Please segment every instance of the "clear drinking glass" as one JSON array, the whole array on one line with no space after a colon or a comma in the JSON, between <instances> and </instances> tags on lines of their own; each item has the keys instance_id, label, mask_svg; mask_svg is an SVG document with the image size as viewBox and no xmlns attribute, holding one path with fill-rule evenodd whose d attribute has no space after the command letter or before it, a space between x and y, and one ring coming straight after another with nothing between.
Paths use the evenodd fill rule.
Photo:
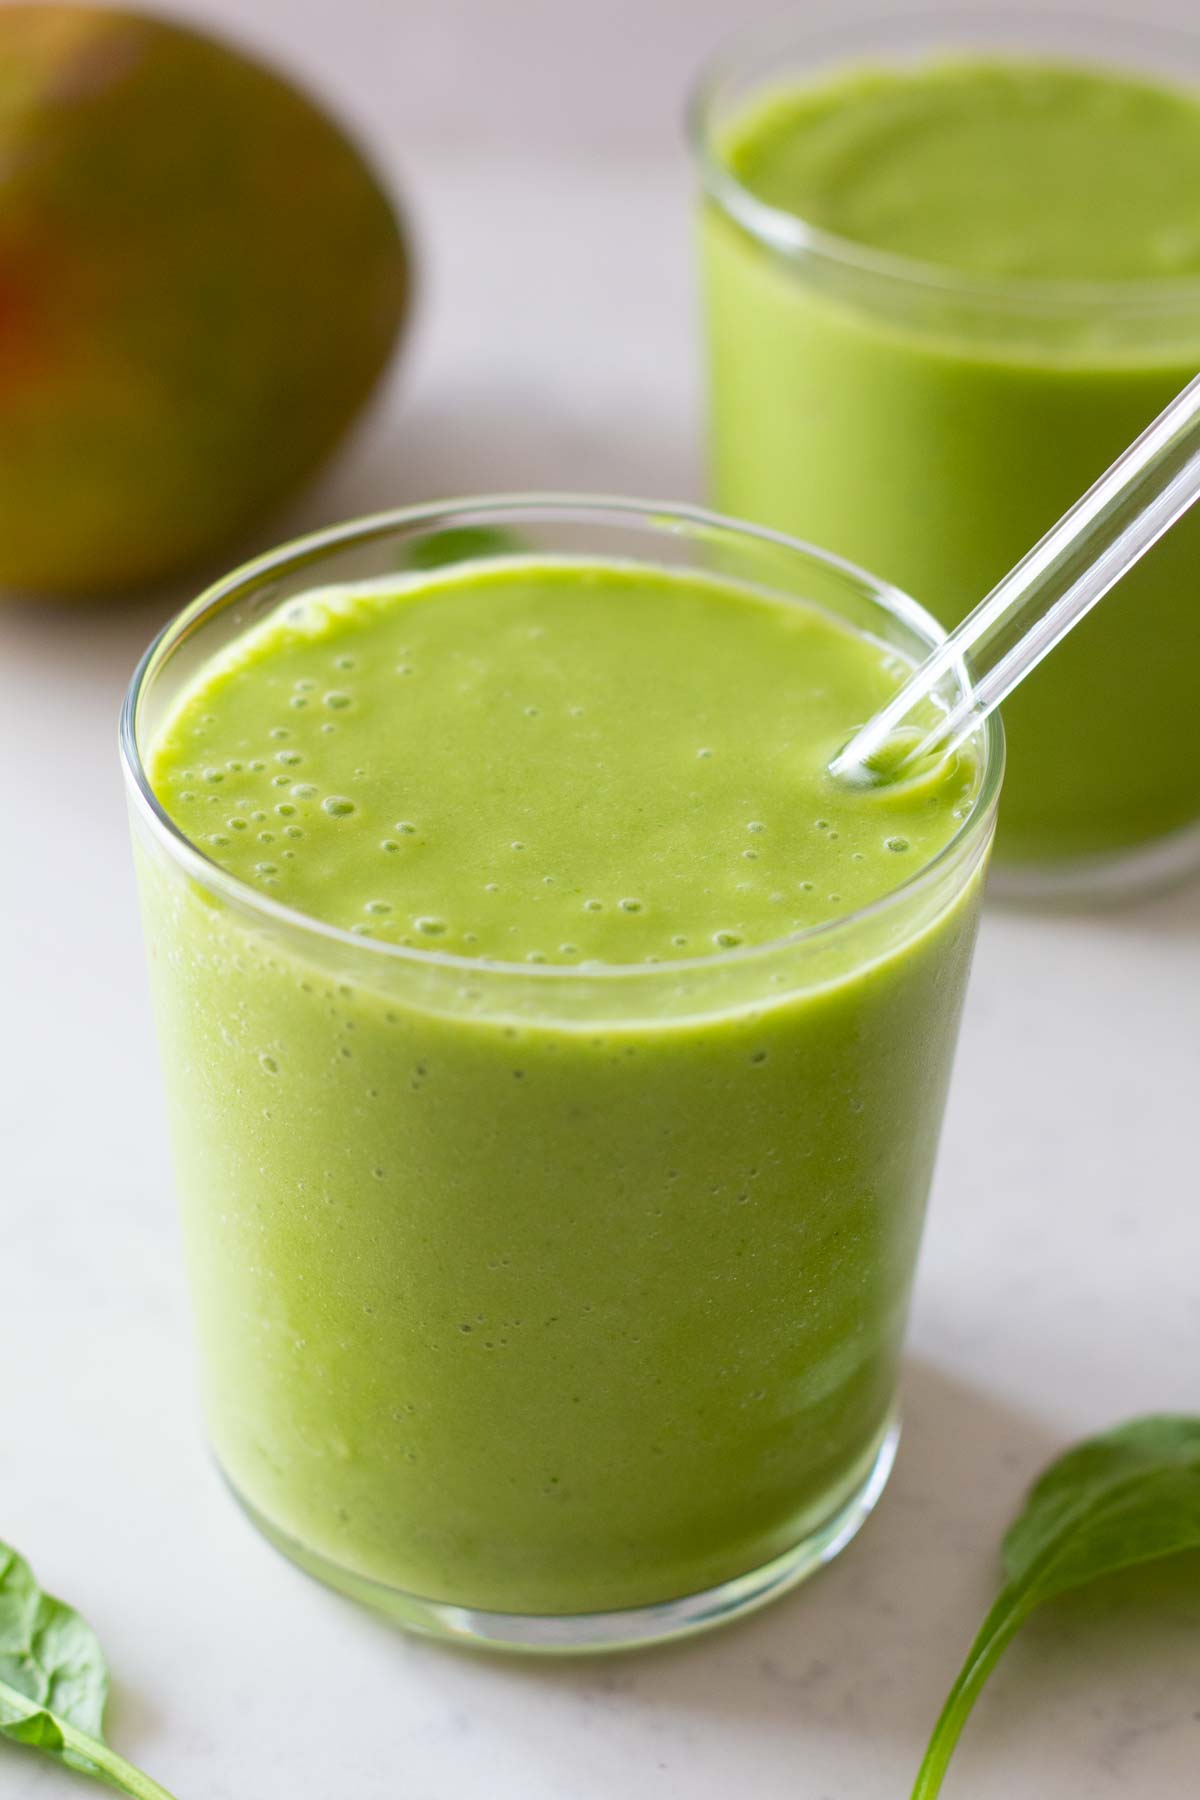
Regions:
<instances>
[{"instance_id":1,"label":"clear drinking glass","mask_svg":"<svg viewBox=\"0 0 1200 1800\"><path fill-rule=\"evenodd\" d=\"M145 749L197 670L266 613L318 585L377 576L421 562L427 542L450 531L465 563L516 530L526 551L692 569L823 608L914 661L942 635L918 605L846 564L788 540L700 513L619 502L529 498L415 509L325 532L251 563L201 597L157 638L134 678L122 718L122 744L210 1432L223 1474L262 1532L307 1570L419 1630L458 1640L542 1651L616 1647L698 1629L779 1594L847 1543L883 1489L895 1445L894 1395L906 1310L974 933L1003 760L998 727L981 733L979 798L941 854L868 909L775 942L678 962L585 968L489 962L362 938L292 911L220 870L171 823L146 780Z\"/></svg>"},{"instance_id":2,"label":"clear drinking glass","mask_svg":"<svg viewBox=\"0 0 1200 1800\"><path fill-rule=\"evenodd\" d=\"M728 131L764 95L857 67L881 68L981 52L1025 54L1200 84L1200 38L1073 15L924 12L825 24L808 7L789 21L743 35L711 62L691 98L690 133L703 184L701 242L710 374L710 468L714 500L725 510L810 539L883 573L952 625L978 602L1200 368L1200 277L1163 274L1122 282L974 278L840 240L758 199L738 180L727 160ZM1052 897L1126 892L1183 874L1200 864L1200 761L1195 754L1194 674L1200 655L1200 516L1181 522L1005 705L1008 757L995 883L1010 893Z\"/></svg>"}]
</instances>

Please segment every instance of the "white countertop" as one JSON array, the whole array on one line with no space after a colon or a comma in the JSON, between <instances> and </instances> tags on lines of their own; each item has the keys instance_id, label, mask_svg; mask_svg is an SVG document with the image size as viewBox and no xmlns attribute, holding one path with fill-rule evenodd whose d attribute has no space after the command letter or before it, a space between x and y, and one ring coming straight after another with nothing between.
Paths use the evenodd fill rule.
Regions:
<instances>
[{"instance_id":1,"label":"white countertop","mask_svg":"<svg viewBox=\"0 0 1200 1800\"><path fill-rule=\"evenodd\" d=\"M686 1793L691 1800L905 1800L932 1719L993 1590L999 1534L1036 1469L1070 1440L1141 1411L1197 1408L1200 1281L1196 1116L1200 1079L1200 886L1121 912L1067 918L992 911L983 927L916 1298L906 1379L906 1431L893 1482L875 1518L839 1562L789 1599L722 1635L639 1657L553 1666L473 1657L414 1641L302 1577L259 1540L226 1496L206 1457L196 1412L190 1338L114 742L116 707L138 651L183 592L129 608L0 610L0 1371L0 1533L28 1554L45 1584L81 1608L97 1628L115 1676L108 1735L183 1800L649 1800ZM700 490L685 170L665 159L526 157L495 147L408 157L428 280L419 330L373 423L300 516L305 522L434 494L547 485L678 497ZM1192 1795L1200 1749L1200 1591L1170 1579L1155 1610L1129 1595L1061 1608L1012 1648L973 1720L946 1791L948 1797ZM0 1744L0 1796L53 1800L83 1791L70 1776Z\"/></svg>"}]
</instances>

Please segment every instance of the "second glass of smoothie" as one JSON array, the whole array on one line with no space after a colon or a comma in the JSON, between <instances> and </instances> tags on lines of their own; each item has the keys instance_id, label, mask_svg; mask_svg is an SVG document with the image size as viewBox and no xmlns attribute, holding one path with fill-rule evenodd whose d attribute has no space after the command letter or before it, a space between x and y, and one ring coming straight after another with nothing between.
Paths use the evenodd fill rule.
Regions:
<instances>
[{"instance_id":1,"label":"second glass of smoothie","mask_svg":"<svg viewBox=\"0 0 1200 1800\"><path fill-rule=\"evenodd\" d=\"M922 609L850 567L786 540L691 511L545 499L416 510L326 533L253 564L196 602L149 651L125 707L123 748L210 1431L224 1475L262 1530L301 1565L421 1630L527 1650L614 1647L698 1629L778 1594L848 1542L883 1487L895 1444L895 1392L908 1300L977 918L1002 763L998 727L926 777L886 791L838 786L827 761L940 635Z\"/></svg>"},{"instance_id":2,"label":"second glass of smoothie","mask_svg":"<svg viewBox=\"0 0 1200 1800\"><path fill-rule=\"evenodd\" d=\"M714 62L694 96L691 130L703 177L702 251L709 341L712 485L719 505L855 557L911 591L949 625L967 613L1200 368L1200 45L1190 37L1103 22L1016 14L894 16L822 30L808 10L791 24L749 34ZM1200 661L1200 516L1167 536L1004 706L1010 754L996 855L1008 890L1036 895L1117 893L1185 872L1200 863L1200 779L1193 675Z\"/></svg>"}]
</instances>

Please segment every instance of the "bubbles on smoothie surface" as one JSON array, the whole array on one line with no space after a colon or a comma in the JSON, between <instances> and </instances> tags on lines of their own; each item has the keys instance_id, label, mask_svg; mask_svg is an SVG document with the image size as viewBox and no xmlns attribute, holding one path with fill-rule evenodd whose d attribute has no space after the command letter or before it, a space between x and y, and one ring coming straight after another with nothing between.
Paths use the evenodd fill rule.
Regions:
<instances>
[{"instance_id":1,"label":"bubbles on smoothie surface","mask_svg":"<svg viewBox=\"0 0 1200 1800\"><path fill-rule=\"evenodd\" d=\"M369 940L517 964L649 963L718 955L783 936L859 906L906 879L947 841L974 800L969 759L952 791L924 790L911 801L835 789L824 772L831 750L901 682L907 667L890 651L852 635L825 615L676 571L508 560L482 571L435 570L392 587L330 589L284 620L272 614L221 656L168 720L149 760L152 783L183 830L228 871L296 908Z\"/></svg>"}]
</instances>

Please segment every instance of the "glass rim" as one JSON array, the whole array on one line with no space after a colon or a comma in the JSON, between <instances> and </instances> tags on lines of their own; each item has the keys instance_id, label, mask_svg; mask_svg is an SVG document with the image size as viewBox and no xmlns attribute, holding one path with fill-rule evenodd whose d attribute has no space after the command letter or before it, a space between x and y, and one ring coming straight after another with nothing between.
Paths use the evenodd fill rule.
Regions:
<instances>
[{"instance_id":1,"label":"glass rim","mask_svg":"<svg viewBox=\"0 0 1200 1800\"><path fill-rule=\"evenodd\" d=\"M980 787L966 816L938 852L901 883L851 912L757 943L725 948L711 954L648 963L515 963L369 938L277 900L221 867L169 815L150 784L137 736L138 709L147 685L173 651L238 598L247 585L334 550L424 524L446 527L485 513L509 520L529 512L615 523L635 522L670 531L717 531L752 540L821 565L855 583L874 602L933 646L946 639L946 629L911 596L838 555L796 538L686 503L639 501L618 496L531 491L416 503L363 516L300 536L251 559L209 585L162 626L140 657L123 699L119 721L119 750L127 790L144 820L177 863L212 892L273 924L392 966L441 970L478 981L519 978L548 983L673 980L735 966L747 967L875 919L932 885L975 838L985 839L995 819L1005 759L1003 729L995 711L980 725L983 763ZM958 679L969 686L969 670L959 669Z\"/></svg>"},{"instance_id":2,"label":"glass rim","mask_svg":"<svg viewBox=\"0 0 1200 1800\"><path fill-rule=\"evenodd\" d=\"M1051 14L1025 7L963 11L940 7L874 12L841 22L828 17L814 21L799 8L727 35L700 67L687 96L684 115L685 136L707 196L750 235L786 257L815 256L879 281L948 294L999 310L1176 310L1192 302L1200 309L1200 273L1120 279L986 276L876 248L810 224L799 214L759 199L734 173L714 141L712 113L720 88L761 50L832 46L870 33L872 27L986 28L990 25L1079 28L1084 40L1105 33L1126 35L1131 48L1185 46L1200 62L1200 34L1182 27L1141 22L1129 14L1095 14L1080 10ZM1078 67L1098 69L1108 66L1103 51L1088 51L1078 57ZM1128 72L1153 74L1144 55Z\"/></svg>"}]
</instances>

